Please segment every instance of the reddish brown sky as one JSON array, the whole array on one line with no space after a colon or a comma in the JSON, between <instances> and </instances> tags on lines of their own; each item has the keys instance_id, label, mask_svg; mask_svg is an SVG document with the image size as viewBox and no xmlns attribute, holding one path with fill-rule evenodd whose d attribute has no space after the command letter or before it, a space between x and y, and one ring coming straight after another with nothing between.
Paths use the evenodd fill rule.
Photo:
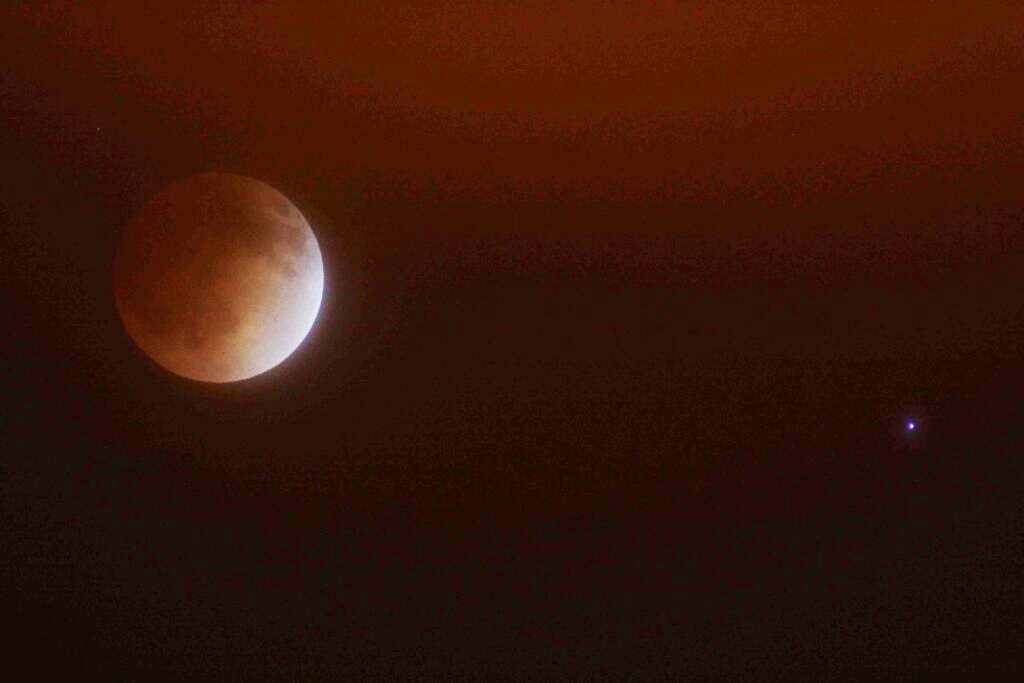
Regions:
<instances>
[{"instance_id":1,"label":"reddish brown sky","mask_svg":"<svg viewBox=\"0 0 1024 683\"><path fill-rule=\"evenodd\" d=\"M807 2L493 3L230 3L36 2L5 8L3 93L15 150L32 160L12 172L41 194L47 182L79 193L92 215L79 227L55 218L48 239L77 268L89 254L87 277L106 296L109 248L130 211L174 178L215 168L266 179L308 209L347 305L327 308L349 336L322 338L323 349L344 358L354 345L385 348L357 322L360 309L403 344L437 344L470 382L476 379L441 320L480 338L501 337L495 353L608 358L626 352L641 362L652 349L678 360L731 350L817 358L828 366L882 359L863 379L897 406L928 383L956 376L959 359L987 347L984 362L999 365L1016 348L1007 329L1019 306L1013 288L1021 248L1022 98L1024 7L1014 2L880 4ZM502 290L522 299L519 306L471 316L459 303L474 295L484 311ZM643 341L633 348L595 317L602 315ZM929 358L900 389L889 383L921 358ZM837 394L833 401L868 407L873 403ZM546 332L564 328L564 338L550 346ZM519 315L515 335L499 332Z\"/></svg>"},{"instance_id":2,"label":"reddish brown sky","mask_svg":"<svg viewBox=\"0 0 1024 683\"><path fill-rule=\"evenodd\" d=\"M977 671L1005 661L1019 669L1022 466L1024 293L1024 4L1018 0L679 2L54 2L0 2L0 305L0 383L9 402L0 413L0 585L12 651L36 667L56 659L81 670L289 671L295 662L326 678L448 680L453 669L477 678L645 678L765 678L764 671L828 669ZM172 180L214 169L260 178L295 201L317 232L327 271L327 297L311 336L287 362L247 383L211 387L171 376L146 359L123 332L110 291L114 246L131 213Z\"/></svg>"},{"instance_id":3,"label":"reddish brown sky","mask_svg":"<svg viewBox=\"0 0 1024 683\"><path fill-rule=\"evenodd\" d=\"M334 3L228 3L213 11L204 3L153 7L136 3L36 3L13 15L21 41L51 54L45 65L24 62L31 49L10 56L10 67L75 101L116 96L143 101L207 135L229 137L235 146L289 150L295 159L431 194L479 199L509 196L709 200L753 195L788 201L805 194L876 191L925 177L940 186L982 182L995 164L1019 162L1019 87L1024 8L1017 2L944 2L857 3L801 2L490 3L357 3L341 9ZM106 83L75 78L69 64L106 75Z\"/></svg>"},{"instance_id":4,"label":"reddish brown sky","mask_svg":"<svg viewBox=\"0 0 1024 683\"><path fill-rule=\"evenodd\" d=\"M377 383L381 397L393 381L410 405L452 402L501 367L512 377L524 353L585 368L630 358L640 376L667 362L698 374L735 363L738 352L757 368L796 359L824 390L822 395L789 387L787 413L811 431L829 432L808 408L871 420L1011 362L1021 241L1022 95L1024 7L1012 2L867 4L863 3L365 3L340 9L335 3L110 3L40 2L5 8L3 94L18 165L11 186L46 195L51 184L79 197L80 210L66 193L37 231L106 300L111 246L129 213L174 178L214 168L258 177L279 188L310 212L329 266L328 304L309 351L339 362L343 379L358 355L390 354L391 379ZM739 377L733 396L761 397L761 379ZM856 375L858 395L835 390L835 372ZM664 399L686 403L688 375ZM700 425L731 444L730 426ZM763 415L773 434L793 426ZM402 347L424 349L406 359ZM447 367L440 385L431 373Z\"/></svg>"}]
</instances>

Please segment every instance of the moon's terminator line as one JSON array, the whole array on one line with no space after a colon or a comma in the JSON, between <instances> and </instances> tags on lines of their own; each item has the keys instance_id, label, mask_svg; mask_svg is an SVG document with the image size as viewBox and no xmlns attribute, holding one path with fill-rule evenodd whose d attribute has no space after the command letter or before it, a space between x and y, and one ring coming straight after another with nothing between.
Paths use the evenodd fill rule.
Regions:
<instances>
[{"instance_id":1,"label":"moon's terminator line","mask_svg":"<svg viewBox=\"0 0 1024 683\"><path fill-rule=\"evenodd\" d=\"M263 373L285 360L303 341L316 319L323 295L324 273L319 245L306 219L286 197L265 183L246 177L223 173L204 173L176 182L153 197L129 222L122 238L114 265L114 291L118 310L129 335L147 355L169 371L193 379L210 382L233 382Z\"/></svg>"}]
</instances>

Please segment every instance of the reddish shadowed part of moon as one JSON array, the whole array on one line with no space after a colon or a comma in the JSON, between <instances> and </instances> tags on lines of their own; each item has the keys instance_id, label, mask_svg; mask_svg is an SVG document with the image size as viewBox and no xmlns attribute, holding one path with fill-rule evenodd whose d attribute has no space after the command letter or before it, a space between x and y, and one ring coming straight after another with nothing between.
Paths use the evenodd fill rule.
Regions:
<instances>
[{"instance_id":1,"label":"reddish shadowed part of moon","mask_svg":"<svg viewBox=\"0 0 1024 683\"><path fill-rule=\"evenodd\" d=\"M324 284L323 262L316 238L304 216L286 197L265 183L246 177L222 173L204 173L176 182L160 192L134 215L123 234L114 264L114 292L118 309L128 334L146 354L169 371L194 380L222 383L247 379L275 367L293 353L310 331L320 308Z\"/></svg>"}]
</instances>

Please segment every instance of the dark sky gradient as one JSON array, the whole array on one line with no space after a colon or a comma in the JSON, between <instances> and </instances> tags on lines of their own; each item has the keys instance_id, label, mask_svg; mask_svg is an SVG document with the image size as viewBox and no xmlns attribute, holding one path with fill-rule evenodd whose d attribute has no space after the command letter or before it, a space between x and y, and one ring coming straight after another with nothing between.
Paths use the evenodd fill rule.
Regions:
<instances>
[{"instance_id":1,"label":"dark sky gradient","mask_svg":"<svg viewBox=\"0 0 1024 683\"><path fill-rule=\"evenodd\" d=\"M232 3L24 2L0 9L0 282L3 294L0 533L7 648L41 669L267 673L433 679L450 676L756 678L770 672L1015 669L1024 632L1024 471L1021 464L1024 212L1024 5L1018 2L803 2L495 3ZM201 385L165 373L131 344L113 306L111 265L117 237L132 213L168 182L211 169L258 177L292 198L317 230L329 275L323 311L307 342L282 366L240 385ZM912 417L921 427L911 438L900 429Z\"/></svg>"}]
</instances>

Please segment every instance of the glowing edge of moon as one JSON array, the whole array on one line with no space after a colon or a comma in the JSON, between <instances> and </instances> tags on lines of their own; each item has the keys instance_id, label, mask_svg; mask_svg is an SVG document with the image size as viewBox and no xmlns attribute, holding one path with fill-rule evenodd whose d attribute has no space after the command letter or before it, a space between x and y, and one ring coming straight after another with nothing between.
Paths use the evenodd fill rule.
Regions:
<instances>
[{"instance_id":1,"label":"glowing edge of moon","mask_svg":"<svg viewBox=\"0 0 1024 683\"><path fill-rule=\"evenodd\" d=\"M243 180L257 184L286 201L306 231L305 247L307 258L307 269L299 278L288 278L278 271L260 267L255 262L241 271L247 273L258 272L260 278L277 279L277 298L271 309L272 316L251 316L226 342L231 348L231 368L222 367L214 378L207 367L197 366L195 358L187 352L170 350L162 340L154 338L136 322L133 313L123 306L120 292L115 290L115 301L126 330L135 343L156 363L173 374L204 383L226 384L246 380L269 371L289 358L307 338L319 314L325 292L325 277L322 253L313 230L305 216L285 197L273 187L255 179L237 176ZM267 282L253 282L261 290L266 292Z\"/></svg>"}]
</instances>

